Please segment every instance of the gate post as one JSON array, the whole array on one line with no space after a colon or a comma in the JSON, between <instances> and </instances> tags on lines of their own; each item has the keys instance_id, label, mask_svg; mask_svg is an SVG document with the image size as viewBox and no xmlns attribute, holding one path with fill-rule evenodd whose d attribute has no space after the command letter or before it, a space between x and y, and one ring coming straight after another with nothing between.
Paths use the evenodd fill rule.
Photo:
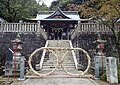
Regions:
<instances>
[{"instance_id":1,"label":"gate post","mask_svg":"<svg viewBox=\"0 0 120 85\"><path fill-rule=\"evenodd\" d=\"M99 56L95 56L95 78L98 79L99 79Z\"/></svg>"},{"instance_id":2,"label":"gate post","mask_svg":"<svg viewBox=\"0 0 120 85\"><path fill-rule=\"evenodd\" d=\"M117 71L117 67L116 58L114 57L107 57L106 60L106 69L107 81L111 83L111 84L114 83L118 83L118 78Z\"/></svg>"},{"instance_id":3,"label":"gate post","mask_svg":"<svg viewBox=\"0 0 120 85\"><path fill-rule=\"evenodd\" d=\"M21 56L20 65L20 78L17 80L25 80L24 75L24 69L25 65L24 67L25 63L25 59L24 56Z\"/></svg>"}]
</instances>

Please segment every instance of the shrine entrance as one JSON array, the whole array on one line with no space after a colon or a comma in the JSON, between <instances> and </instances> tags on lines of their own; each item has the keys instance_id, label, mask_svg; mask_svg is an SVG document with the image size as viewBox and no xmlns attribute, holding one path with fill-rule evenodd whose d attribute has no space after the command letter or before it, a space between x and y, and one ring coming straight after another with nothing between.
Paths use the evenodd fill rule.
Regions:
<instances>
[{"instance_id":1,"label":"shrine entrance","mask_svg":"<svg viewBox=\"0 0 120 85\"><path fill-rule=\"evenodd\" d=\"M35 19L32 20L36 20L41 22L40 24L43 29L44 29L47 34L48 40L70 40L71 38L72 32L75 30L76 26L77 25L79 20L80 20L79 15L77 12L73 11L63 11L59 8L58 7L55 11L51 12L52 11L43 12L39 12L39 13Z\"/></svg>"},{"instance_id":2,"label":"shrine entrance","mask_svg":"<svg viewBox=\"0 0 120 85\"><path fill-rule=\"evenodd\" d=\"M69 34L68 36L67 30L59 29L49 29L48 33L49 31L49 34L48 39L53 40L66 40L70 39Z\"/></svg>"},{"instance_id":3,"label":"shrine entrance","mask_svg":"<svg viewBox=\"0 0 120 85\"><path fill-rule=\"evenodd\" d=\"M64 39L62 37L62 33L63 33L61 29L59 30L54 30L52 34L55 36L51 36L50 34L51 38L52 39L59 40Z\"/></svg>"}]
</instances>

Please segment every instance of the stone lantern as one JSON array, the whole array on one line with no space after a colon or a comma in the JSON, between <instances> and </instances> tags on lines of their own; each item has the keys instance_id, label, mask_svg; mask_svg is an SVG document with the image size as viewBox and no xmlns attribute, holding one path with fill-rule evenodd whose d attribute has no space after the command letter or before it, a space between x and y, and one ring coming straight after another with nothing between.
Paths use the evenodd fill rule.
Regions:
<instances>
[{"instance_id":1,"label":"stone lantern","mask_svg":"<svg viewBox=\"0 0 120 85\"><path fill-rule=\"evenodd\" d=\"M100 33L99 35L98 33L98 37L96 41L95 41L97 44L97 51L98 49L97 55L100 56L104 56L103 50L104 48L104 46L106 42L106 40L102 40L101 37Z\"/></svg>"},{"instance_id":2,"label":"stone lantern","mask_svg":"<svg viewBox=\"0 0 120 85\"><path fill-rule=\"evenodd\" d=\"M12 45L13 45L14 55L13 59L14 63L13 67L14 69L14 79L16 75L16 71L20 71L20 69L21 57L22 57L20 51L21 53L22 47L21 45L24 43L18 38L16 38L16 39L11 41Z\"/></svg>"},{"instance_id":3,"label":"stone lantern","mask_svg":"<svg viewBox=\"0 0 120 85\"><path fill-rule=\"evenodd\" d=\"M101 70L103 74L104 70L104 69L106 66L105 60L106 58L103 52L104 46L106 42L106 40L102 40L101 37L100 33L99 33L96 41L93 42L97 44L97 53L95 57L95 78L99 78L99 73L100 75L99 71Z\"/></svg>"},{"instance_id":4,"label":"stone lantern","mask_svg":"<svg viewBox=\"0 0 120 85\"><path fill-rule=\"evenodd\" d=\"M97 44L97 51L98 49L97 55L100 56L104 56L103 50L104 48L104 46L106 42L106 40L102 40L101 37L100 33L99 35L98 33L98 37L96 41L95 41Z\"/></svg>"}]
</instances>

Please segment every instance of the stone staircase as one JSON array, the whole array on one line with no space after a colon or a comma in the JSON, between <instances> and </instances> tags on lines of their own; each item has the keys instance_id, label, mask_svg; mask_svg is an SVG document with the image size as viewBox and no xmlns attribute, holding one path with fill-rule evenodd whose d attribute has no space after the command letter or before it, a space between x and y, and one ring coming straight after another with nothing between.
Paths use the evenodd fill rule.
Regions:
<instances>
[{"instance_id":1,"label":"stone staircase","mask_svg":"<svg viewBox=\"0 0 120 85\"><path fill-rule=\"evenodd\" d=\"M46 54L44 58L43 65L41 71L41 73L46 73L50 71L55 68L57 62L55 57L54 54L46 52ZM76 71L77 71L75 67L74 59L73 58L72 53L70 50L66 55L63 60L63 64L62 64L66 70L70 72L70 71L74 73ZM68 40L48 40L48 46L46 47L57 47L70 48L70 41ZM66 73L65 72L60 65L59 65L56 70L56 71L51 74L51 76L55 76L58 75L56 76L60 75L58 76L63 75L69 75ZM61 50L57 52L58 58L60 60L64 54L65 52L65 50Z\"/></svg>"}]
</instances>

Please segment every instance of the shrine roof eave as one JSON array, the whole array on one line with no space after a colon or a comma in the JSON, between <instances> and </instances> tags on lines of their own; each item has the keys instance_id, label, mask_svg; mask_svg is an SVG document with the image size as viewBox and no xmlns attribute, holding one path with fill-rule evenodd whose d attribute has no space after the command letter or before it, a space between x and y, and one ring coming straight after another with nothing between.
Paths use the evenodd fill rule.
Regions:
<instances>
[{"instance_id":1,"label":"shrine roof eave","mask_svg":"<svg viewBox=\"0 0 120 85\"><path fill-rule=\"evenodd\" d=\"M72 18L70 19L49 19L37 18L30 19L28 20L37 21L88 21L93 19L94 18L83 19L79 19L81 18L77 17L73 19Z\"/></svg>"},{"instance_id":2,"label":"shrine roof eave","mask_svg":"<svg viewBox=\"0 0 120 85\"><path fill-rule=\"evenodd\" d=\"M32 19L30 20L37 21L80 21L82 19Z\"/></svg>"},{"instance_id":3,"label":"shrine roof eave","mask_svg":"<svg viewBox=\"0 0 120 85\"><path fill-rule=\"evenodd\" d=\"M42 20L40 21L78 21L80 20L68 19L44 19Z\"/></svg>"},{"instance_id":4,"label":"shrine roof eave","mask_svg":"<svg viewBox=\"0 0 120 85\"><path fill-rule=\"evenodd\" d=\"M77 14L71 14L73 15L69 14L65 16L69 17L69 19L57 18L50 18L46 19L47 16L48 18L49 14L44 14L46 15L40 14L41 15L38 14L36 18L31 19L29 20L33 20L40 21L38 20L42 21L40 20L45 20L52 21L50 20L54 21L53 20L57 21L55 20L60 21L58 20L67 21L72 20L72 21L76 20L74 21L79 21L80 19L79 15Z\"/></svg>"}]
</instances>

